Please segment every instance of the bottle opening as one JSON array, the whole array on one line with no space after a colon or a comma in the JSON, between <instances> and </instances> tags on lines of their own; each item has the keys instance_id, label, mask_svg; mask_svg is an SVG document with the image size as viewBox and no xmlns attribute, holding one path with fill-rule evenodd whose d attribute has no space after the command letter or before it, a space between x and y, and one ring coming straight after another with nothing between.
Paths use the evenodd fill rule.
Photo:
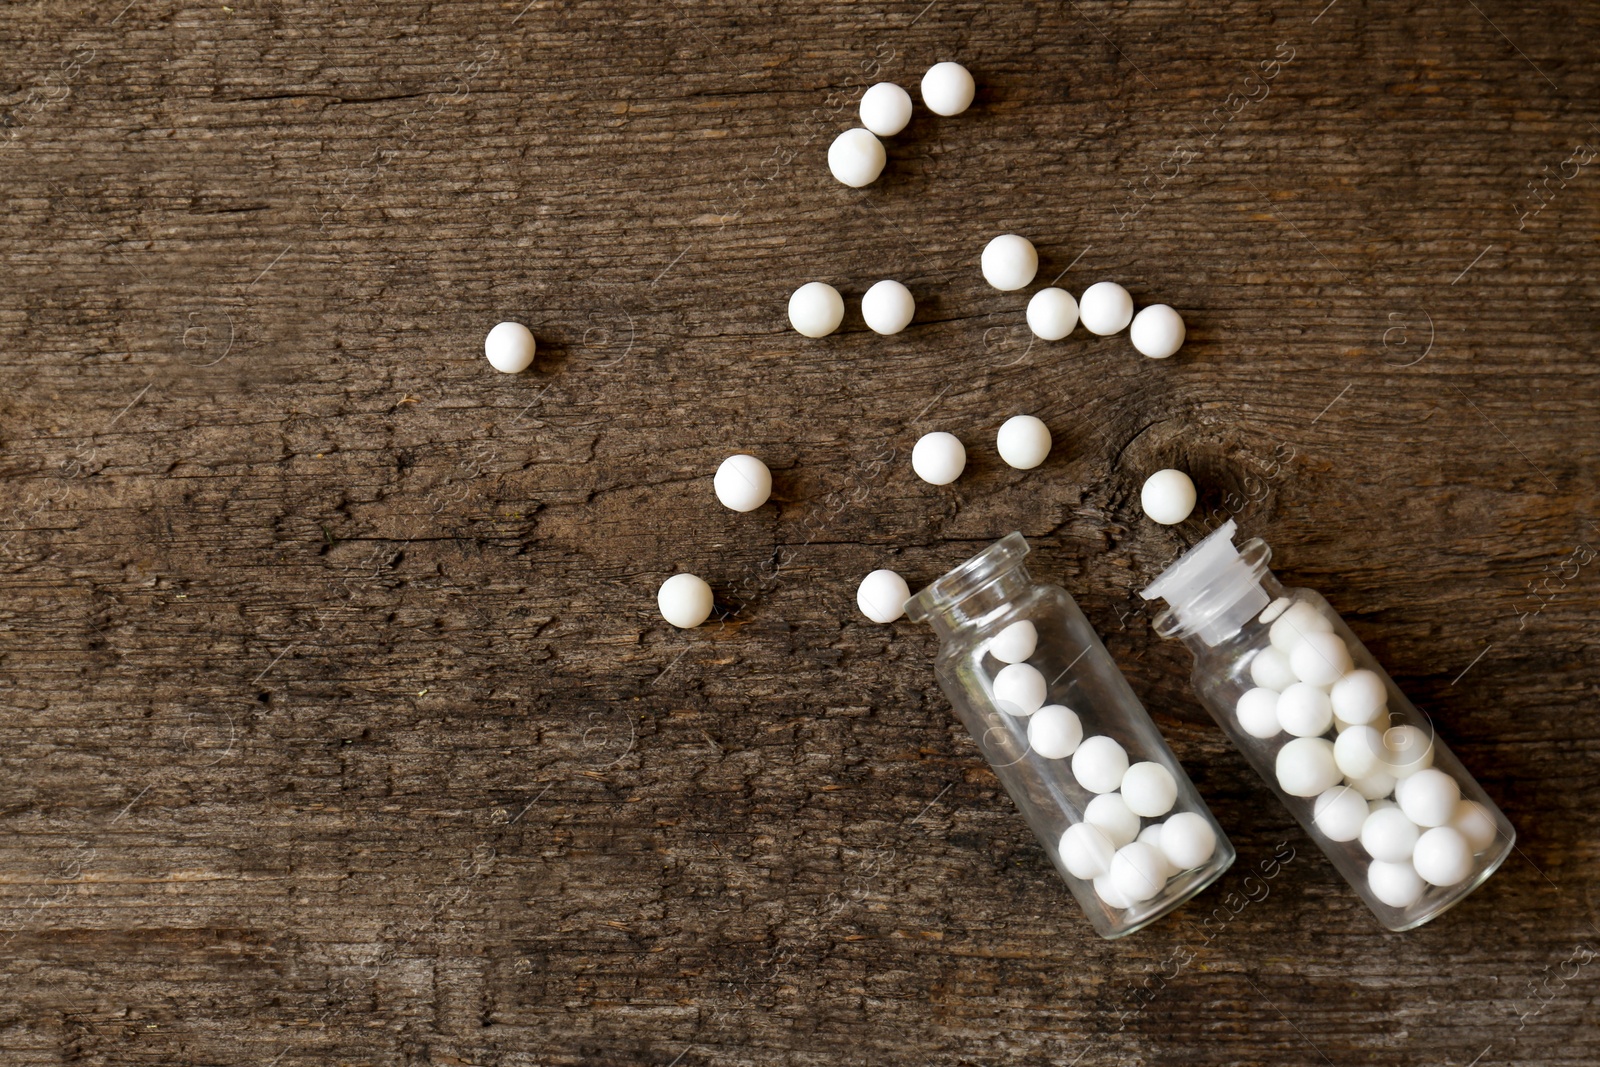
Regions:
<instances>
[{"instance_id":1,"label":"bottle opening","mask_svg":"<svg viewBox=\"0 0 1600 1067\"><path fill-rule=\"evenodd\" d=\"M905 608L907 617L914 622L923 623L935 616L944 614L952 607L986 586L996 578L1015 568L1031 549L1020 531L1014 531L950 571L920 591L907 602Z\"/></svg>"},{"instance_id":2,"label":"bottle opening","mask_svg":"<svg viewBox=\"0 0 1600 1067\"><path fill-rule=\"evenodd\" d=\"M1188 551L1139 594L1146 600L1164 599L1168 606L1153 622L1157 633L1163 637L1196 637L1208 645L1215 645L1238 632L1245 622L1266 606L1271 598L1262 585L1272 550L1259 537L1235 548L1232 539L1238 527L1232 519Z\"/></svg>"}]
</instances>

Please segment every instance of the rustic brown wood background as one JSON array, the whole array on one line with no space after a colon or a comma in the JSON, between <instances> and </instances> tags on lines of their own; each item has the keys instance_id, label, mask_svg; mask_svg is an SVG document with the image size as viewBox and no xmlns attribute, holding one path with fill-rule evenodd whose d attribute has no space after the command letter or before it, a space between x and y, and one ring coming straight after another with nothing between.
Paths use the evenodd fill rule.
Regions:
<instances>
[{"instance_id":1,"label":"rustic brown wood background","mask_svg":"<svg viewBox=\"0 0 1600 1067\"><path fill-rule=\"evenodd\" d=\"M0 741L1 1062L8 1064L1592 1064L1600 1060L1597 427L1600 282L1600 6L1478 0L1278 3L629 3L624 0L358 4L10 2L0 17L0 359ZM1326 592L1520 829L1519 850L1485 888L1423 930L1385 935L1188 696L1186 652L1153 636L1135 590L1228 514L1274 545L1281 578ZM1119 944L1097 940L932 684L930 631L865 624L852 605L861 575L891 565L918 586L1012 528L1031 537L1035 572L1077 595L1239 848L1236 868L1178 914ZM1021 295L989 290L976 269L982 243L1004 231L1027 233L1073 292L1104 277L1183 310L1191 338L1177 359L1148 361L1120 337L1028 345ZM977 75L977 105L954 120L918 112L877 185L854 192L828 177L824 151L873 80L907 84L946 57ZM774 503L746 516L716 506L710 474L734 450L762 455L775 471ZM1171 464L1197 476L1204 514L1168 531L1139 516L1141 478ZM786 328L786 294L814 277L839 285L852 307L840 334L810 342ZM677 633L655 615L655 586L678 568L718 588L722 622ZM1059 443L1043 469L1014 473L993 455L994 429L1018 411L1042 415ZM904 279L921 302L912 329L880 339L860 323L858 295L880 276ZM530 323L543 346L533 372L503 377L482 361L483 333L506 317ZM909 446L935 428L968 442L968 474L941 490L911 476Z\"/></svg>"}]
</instances>

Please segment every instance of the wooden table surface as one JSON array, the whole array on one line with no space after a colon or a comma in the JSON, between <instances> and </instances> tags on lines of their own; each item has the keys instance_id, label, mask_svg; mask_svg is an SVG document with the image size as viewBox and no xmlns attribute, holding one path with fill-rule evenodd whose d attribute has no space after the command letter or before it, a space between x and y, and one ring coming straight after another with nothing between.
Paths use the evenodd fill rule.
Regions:
<instances>
[{"instance_id":1,"label":"wooden table surface","mask_svg":"<svg viewBox=\"0 0 1600 1067\"><path fill-rule=\"evenodd\" d=\"M361 4L9 3L0 19L0 351L8 383L0 403L0 914L4 927L3 1064L1479 1064L1600 1062L1597 422L1600 6L1473 0L1280 4L515 2ZM1386 935L1189 695L1187 652L1154 636L1136 590L1225 516L1274 545L1277 575L1326 594L1512 818L1519 848L1488 884L1430 926ZM1239 849L1235 868L1182 911L1119 943L1097 939L934 685L930 630L869 624L853 609L856 582L885 565L919 586L1013 528L1031 539L1033 572L1075 594ZM1142 359L1123 336L1029 344L1022 294L991 290L976 269L982 244L1002 231L1030 235L1049 279L1075 292L1104 277L1183 311L1190 340L1175 359ZM970 112L944 120L919 109L876 185L852 191L828 176L825 150L875 80L908 85L944 58L968 64L981 88ZM733 451L762 455L775 472L773 503L743 516L716 506L710 474ZM685 633L657 617L656 585L682 568L714 584L722 620ZM811 278L838 285L851 307L839 334L809 341L786 327L787 293ZM1196 476L1202 512L1170 530L1139 514L1141 479L1170 465ZM994 429L1019 411L1044 417L1058 444L1042 469L1016 473L994 456ZM880 277L903 279L920 301L914 326L886 339L862 325L858 295ZM936 428L968 443L968 473L940 489L911 475L910 445ZM482 335L504 318L529 323L541 346L533 371L501 376L483 362Z\"/></svg>"}]
</instances>

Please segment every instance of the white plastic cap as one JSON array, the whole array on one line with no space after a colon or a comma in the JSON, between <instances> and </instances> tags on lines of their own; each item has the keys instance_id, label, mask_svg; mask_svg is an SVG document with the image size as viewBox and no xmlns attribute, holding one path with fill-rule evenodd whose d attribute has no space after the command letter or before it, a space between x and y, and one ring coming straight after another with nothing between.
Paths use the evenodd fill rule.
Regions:
<instances>
[{"instance_id":1,"label":"white plastic cap","mask_svg":"<svg viewBox=\"0 0 1600 1067\"><path fill-rule=\"evenodd\" d=\"M1164 626L1159 618L1156 624L1164 636L1196 636L1210 647L1237 633L1244 623L1268 604L1270 597L1261 584L1266 562L1266 547L1258 542L1250 560L1242 556L1232 541L1237 524L1231 519L1184 554L1139 594L1146 600L1165 599L1171 617Z\"/></svg>"}]
</instances>

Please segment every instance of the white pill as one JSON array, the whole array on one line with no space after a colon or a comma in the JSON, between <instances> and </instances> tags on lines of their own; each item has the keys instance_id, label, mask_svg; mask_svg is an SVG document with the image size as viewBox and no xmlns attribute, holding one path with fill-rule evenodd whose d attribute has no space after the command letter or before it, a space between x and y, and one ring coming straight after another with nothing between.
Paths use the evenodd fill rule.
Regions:
<instances>
[{"instance_id":1,"label":"white pill","mask_svg":"<svg viewBox=\"0 0 1600 1067\"><path fill-rule=\"evenodd\" d=\"M1131 765L1122 778L1121 793L1129 809L1141 817L1159 818L1171 810L1177 795L1177 787L1174 777L1167 768L1157 763L1147 761Z\"/></svg>"},{"instance_id":2,"label":"white pill","mask_svg":"<svg viewBox=\"0 0 1600 1067\"><path fill-rule=\"evenodd\" d=\"M1294 602L1288 597L1278 597L1265 608L1258 617L1258 621L1264 625L1270 624L1283 614Z\"/></svg>"},{"instance_id":3,"label":"white pill","mask_svg":"<svg viewBox=\"0 0 1600 1067\"><path fill-rule=\"evenodd\" d=\"M1380 769L1367 776L1347 780L1348 784L1369 801L1377 800L1389 795L1395 787L1396 779L1384 769Z\"/></svg>"},{"instance_id":4,"label":"white pill","mask_svg":"<svg viewBox=\"0 0 1600 1067\"><path fill-rule=\"evenodd\" d=\"M1330 694L1336 716L1349 723L1371 723L1386 706L1387 692L1382 680L1375 672L1364 669L1355 669L1339 679L1332 687Z\"/></svg>"},{"instance_id":5,"label":"white pill","mask_svg":"<svg viewBox=\"0 0 1600 1067\"><path fill-rule=\"evenodd\" d=\"M1418 771L1398 781L1395 790L1395 799L1408 818L1419 826L1429 828L1445 826L1451 821L1461 797L1458 783L1449 775L1437 769L1430 768Z\"/></svg>"},{"instance_id":6,"label":"white pill","mask_svg":"<svg viewBox=\"0 0 1600 1067\"><path fill-rule=\"evenodd\" d=\"M867 326L880 335L892 335L903 331L912 321L915 311L915 301L908 288L896 280L881 280L869 288L862 298L862 313Z\"/></svg>"},{"instance_id":7,"label":"white pill","mask_svg":"<svg viewBox=\"0 0 1600 1067\"><path fill-rule=\"evenodd\" d=\"M1280 651L1269 646L1259 651L1251 660L1249 666L1251 678L1257 686L1278 692L1287 688L1298 680L1291 667L1287 656Z\"/></svg>"},{"instance_id":8,"label":"white pill","mask_svg":"<svg viewBox=\"0 0 1600 1067\"><path fill-rule=\"evenodd\" d=\"M1310 633L1332 633L1333 623L1308 602L1294 603L1273 622L1268 635L1271 645L1287 654L1292 652L1304 636Z\"/></svg>"},{"instance_id":9,"label":"white pill","mask_svg":"<svg viewBox=\"0 0 1600 1067\"><path fill-rule=\"evenodd\" d=\"M1278 698L1277 711L1280 725L1289 734L1300 737L1320 736L1331 728L1333 716L1331 701L1323 689L1304 682L1297 682L1284 690Z\"/></svg>"},{"instance_id":10,"label":"white pill","mask_svg":"<svg viewBox=\"0 0 1600 1067\"><path fill-rule=\"evenodd\" d=\"M1150 845L1135 841L1119 848L1113 858L1110 869L1110 878L1118 891L1133 904L1154 898L1165 885L1167 861Z\"/></svg>"},{"instance_id":11,"label":"white pill","mask_svg":"<svg viewBox=\"0 0 1600 1067\"><path fill-rule=\"evenodd\" d=\"M1106 336L1117 333L1128 326L1133 316L1133 301L1127 290L1116 282L1102 281L1090 286L1079 299L1079 317L1083 325L1088 331L1097 335Z\"/></svg>"},{"instance_id":12,"label":"white pill","mask_svg":"<svg viewBox=\"0 0 1600 1067\"><path fill-rule=\"evenodd\" d=\"M505 373L521 373L534 363L536 342L531 332L525 325L515 322L502 322L493 327L485 338L485 356L496 370Z\"/></svg>"},{"instance_id":13,"label":"white pill","mask_svg":"<svg viewBox=\"0 0 1600 1067\"><path fill-rule=\"evenodd\" d=\"M1363 825L1359 836L1361 844L1374 859L1397 863L1409 860L1420 833L1419 828L1396 806L1382 806L1370 811Z\"/></svg>"},{"instance_id":14,"label":"white pill","mask_svg":"<svg viewBox=\"0 0 1600 1067\"><path fill-rule=\"evenodd\" d=\"M1411 906L1420 898L1425 888L1423 881L1409 862L1396 862L1374 861L1368 867L1368 884L1373 896L1390 907L1403 909Z\"/></svg>"},{"instance_id":15,"label":"white pill","mask_svg":"<svg viewBox=\"0 0 1600 1067\"><path fill-rule=\"evenodd\" d=\"M1404 725L1390 728L1382 734L1385 748L1384 769L1397 779L1402 779L1432 766L1434 753L1431 735L1414 726Z\"/></svg>"},{"instance_id":16,"label":"white pill","mask_svg":"<svg viewBox=\"0 0 1600 1067\"><path fill-rule=\"evenodd\" d=\"M912 459L913 471L924 481L934 485L944 485L954 481L963 472L966 461L965 448L955 436L946 432L933 432L921 437L913 448Z\"/></svg>"},{"instance_id":17,"label":"white pill","mask_svg":"<svg viewBox=\"0 0 1600 1067\"><path fill-rule=\"evenodd\" d=\"M1436 886L1452 886L1464 881L1474 870L1473 851L1464 835L1450 826L1439 826L1426 830L1416 841L1412 857L1412 863L1418 875L1425 881Z\"/></svg>"},{"instance_id":18,"label":"white pill","mask_svg":"<svg viewBox=\"0 0 1600 1067\"><path fill-rule=\"evenodd\" d=\"M694 628L705 622L713 609L713 594L708 584L697 576L687 573L679 573L664 581L658 592L658 609L663 618L672 625L679 628Z\"/></svg>"},{"instance_id":19,"label":"white pill","mask_svg":"<svg viewBox=\"0 0 1600 1067\"><path fill-rule=\"evenodd\" d=\"M1195 485L1186 473L1173 469L1164 469L1153 474L1144 482L1141 492L1141 506L1147 517L1162 525L1173 525L1183 522L1193 511L1197 497Z\"/></svg>"},{"instance_id":20,"label":"white pill","mask_svg":"<svg viewBox=\"0 0 1600 1067\"><path fill-rule=\"evenodd\" d=\"M844 316L844 302L837 290L826 282L806 282L791 295L788 306L789 319L793 328L804 336L818 338L833 333L839 326Z\"/></svg>"},{"instance_id":21,"label":"white pill","mask_svg":"<svg viewBox=\"0 0 1600 1067\"><path fill-rule=\"evenodd\" d=\"M1107 873L1096 878L1093 883L1095 892L1105 904L1112 908L1123 909L1129 907L1131 903L1116 885L1110 874L1108 869Z\"/></svg>"},{"instance_id":22,"label":"white pill","mask_svg":"<svg viewBox=\"0 0 1600 1067\"><path fill-rule=\"evenodd\" d=\"M1168 880L1180 871L1174 866L1161 847L1162 823L1151 823L1139 832L1136 840L1153 848L1162 861L1163 867L1163 881Z\"/></svg>"},{"instance_id":23,"label":"white pill","mask_svg":"<svg viewBox=\"0 0 1600 1067\"><path fill-rule=\"evenodd\" d=\"M1272 689L1257 687L1249 690L1241 696L1236 706L1236 717L1241 728L1251 736L1264 739L1276 736L1281 729L1277 711L1278 693Z\"/></svg>"},{"instance_id":24,"label":"white pill","mask_svg":"<svg viewBox=\"0 0 1600 1067\"><path fill-rule=\"evenodd\" d=\"M1083 739L1073 754L1071 766L1074 777L1083 788L1093 793L1108 793L1118 789L1128 768L1128 759L1125 749L1115 740L1103 734Z\"/></svg>"},{"instance_id":25,"label":"white pill","mask_svg":"<svg viewBox=\"0 0 1600 1067\"><path fill-rule=\"evenodd\" d=\"M1033 623L1025 620L1010 624L989 641L988 652L1002 663L1020 663L1032 656L1036 648L1037 640L1037 630Z\"/></svg>"},{"instance_id":26,"label":"white pill","mask_svg":"<svg viewBox=\"0 0 1600 1067\"><path fill-rule=\"evenodd\" d=\"M1140 817L1130 809L1123 796L1114 792L1098 795L1091 799L1084 811L1084 821L1101 829L1117 848L1133 842L1138 835L1140 827Z\"/></svg>"},{"instance_id":27,"label":"white pill","mask_svg":"<svg viewBox=\"0 0 1600 1067\"><path fill-rule=\"evenodd\" d=\"M1330 686L1352 669L1352 661L1349 650L1338 635L1331 633L1305 633L1289 657L1290 666L1300 680L1321 686Z\"/></svg>"},{"instance_id":28,"label":"white pill","mask_svg":"<svg viewBox=\"0 0 1600 1067\"><path fill-rule=\"evenodd\" d=\"M1278 752L1275 765L1276 774L1280 787L1293 796L1312 798L1339 783L1340 777L1334 757L1332 742L1320 737L1298 737L1287 742Z\"/></svg>"},{"instance_id":29,"label":"white pill","mask_svg":"<svg viewBox=\"0 0 1600 1067\"><path fill-rule=\"evenodd\" d=\"M714 476L714 491L719 501L725 506L737 512L749 512L762 506L770 497L772 481L770 471L760 459L746 454L736 454L725 459Z\"/></svg>"},{"instance_id":30,"label":"white pill","mask_svg":"<svg viewBox=\"0 0 1600 1067\"><path fill-rule=\"evenodd\" d=\"M1100 829L1087 823L1079 823L1068 828L1061 837L1058 847L1064 865L1073 876L1085 880L1092 880L1107 874L1116 848Z\"/></svg>"},{"instance_id":31,"label":"white pill","mask_svg":"<svg viewBox=\"0 0 1600 1067\"><path fill-rule=\"evenodd\" d=\"M1063 289L1051 287L1040 290L1030 300L1026 313L1026 317L1029 328L1038 338L1050 341L1060 340L1068 336L1077 325L1079 314L1077 301L1072 295Z\"/></svg>"},{"instance_id":32,"label":"white pill","mask_svg":"<svg viewBox=\"0 0 1600 1067\"><path fill-rule=\"evenodd\" d=\"M1186 337L1185 324L1180 315L1168 305L1158 304L1145 307L1133 318L1130 329L1130 340L1136 350L1147 357L1160 359L1169 357L1178 351Z\"/></svg>"},{"instance_id":33,"label":"white pill","mask_svg":"<svg viewBox=\"0 0 1600 1067\"><path fill-rule=\"evenodd\" d=\"M1050 705L1041 708L1031 716L1028 726L1028 740L1030 748L1045 758L1060 759L1069 757L1075 752L1082 740L1083 732L1081 723L1076 713L1063 705Z\"/></svg>"},{"instance_id":34,"label":"white pill","mask_svg":"<svg viewBox=\"0 0 1600 1067\"><path fill-rule=\"evenodd\" d=\"M1042 464L1048 456L1053 444L1052 434L1042 420L1030 415L1018 415L1007 420L997 433L997 449L1002 459L1013 468L1021 470L1033 469Z\"/></svg>"},{"instance_id":35,"label":"white pill","mask_svg":"<svg viewBox=\"0 0 1600 1067\"><path fill-rule=\"evenodd\" d=\"M960 64L946 61L935 64L925 73L921 82L921 93L925 106L938 115L948 117L963 113L971 104L975 95L975 83L971 74Z\"/></svg>"},{"instance_id":36,"label":"white pill","mask_svg":"<svg viewBox=\"0 0 1600 1067\"><path fill-rule=\"evenodd\" d=\"M1043 706L1046 696L1046 683L1041 671L1026 663L1015 663L1002 668L996 675L993 682L993 691L996 704L1002 711L1015 716L1030 716Z\"/></svg>"},{"instance_id":37,"label":"white pill","mask_svg":"<svg viewBox=\"0 0 1600 1067\"><path fill-rule=\"evenodd\" d=\"M1215 852L1217 837L1215 830L1207 819L1195 812L1181 812L1172 816L1161 824L1160 849L1172 867L1180 872L1204 865Z\"/></svg>"},{"instance_id":38,"label":"white pill","mask_svg":"<svg viewBox=\"0 0 1600 1067\"><path fill-rule=\"evenodd\" d=\"M1449 825L1463 835L1474 853L1480 853L1488 849L1498 837L1498 828L1487 807L1475 801L1463 799L1459 801L1450 821Z\"/></svg>"},{"instance_id":39,"label":"white pill","mask_svg":"<svg viewBox=\"0 0 1600 1067\"><path fill-rule=\"evenodd\" d=\"M1037 271L1038 259L1034 246L1025 238L1013 233L994 237L984 249L981 258L981 268L984 279L995 288L1004 291L1011 291L1023 288L1033 281Z\"/></svg>"},{"instance_id":40,"label":"white pill","mask_svg":"<svg viewBox=\"0 0 1600 1067\"><path fill-rule=\"evenodd\" d=\"M889 82L880 82L869 88L862 96L859 111L863 126L878 136L887 137L900 133L911 120L913 107L909 93L897 84Z\"/></svg>"},{"instance_id":41,"label":"white pill","mask_svg":"<svg viewBox=\"0 0 1600 1067\"><path fill-rule=\"evenodd\" d=\"M886 152L882 144L869 129L853 128L843 132L833 141L828 150L828 163L830 171L837 180L850 187L861 188L874 182L880 175L886 163Z\"/></svg>"},{"instance_id":42,"label":"white pill","mask_svg":"<svg viewBox=\"0 0 1600 1067\"><path fill-rule=\"evenodd\" d=\"M1366 800L1352 786L1336 785L1318 796L1314 803L1313 813L1315 826L1332 841L1345 842L1357 839L1369 814Z\"/></svg>"},{"instance_id":43,"label":"white pill","mask_svg":"<svg viewBox=\"0 0 1600 1067\"><path fill-rule=\"evenodd\" d=\"M909 584L899 575L890 569L878 569L869 573L859 584L857 596L857 605L861 613L876 623L885 624L893 622L903 616L905 603L910 597Z\"/></svg>"},{"instance_id":44,"label":"white pill","mask_svg":"<svg viewBox=\"0 0 1600 1067\"><path fill-rule=\"evenodd\" d=\"M1334 745L1335 760L1341 773L1349 779L1359 780L1384 770L1386 754L1381 734L1369 725L1350 726L1338 735Z\"/></svg>"}]
</instances>

